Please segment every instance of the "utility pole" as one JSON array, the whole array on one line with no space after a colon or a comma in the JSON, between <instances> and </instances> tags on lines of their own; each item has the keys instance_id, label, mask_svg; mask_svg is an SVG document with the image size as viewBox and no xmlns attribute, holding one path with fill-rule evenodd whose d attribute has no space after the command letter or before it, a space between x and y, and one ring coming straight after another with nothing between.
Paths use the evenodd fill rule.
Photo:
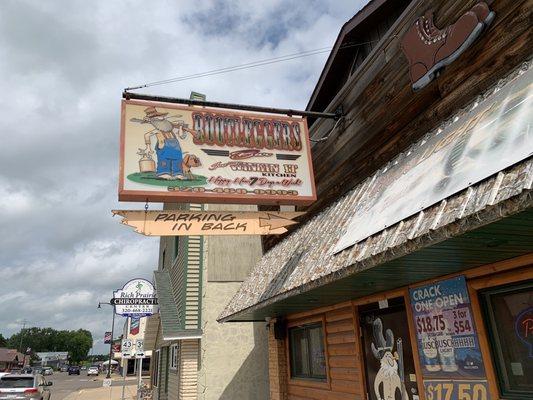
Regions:
<instances>
[{"instance_id":1,"label":"utility pole","mask_svg":"<svg viewBox=\"0 0 533 400\"><path fill-rule=\"evenodd\" d=\"M19 352L22 353L23 353L22 348L23 340L23 336L26 325L28 321L24 319L22 322L23 324L20 334L19 348Z\"/></svg>"},{"instance_id":2,"label":"utility pole","mask_svg":"<svg viewBox=\"0 0 533 400\"><path fill-rule=\"evenodd\" d=\"M110 379L111 375L111 364L113 353L113 338L114 332L115 316L114 305L113 307L112 326L111 337L110 350L109 354L109 358L108 362L109 362L107 374L106 378L109 379Z\"/></svg>"},{"instance_id":3,"label":"utility pole","mask_svg":"<svg viewBox=\"0 0 533 400\"><path fill-rule=\"evenodd\" d=\"M110 380L111 374L111 364L113 353L113 339L114 335L115 315L115 307L113 304L105 302L99 302L98 307L98 309L100 309L102 304L104 304L112 306L113 313L112 316L112 324L111 337L109 353L107 376L105 377Z\"/></svg>"}]
</instances>

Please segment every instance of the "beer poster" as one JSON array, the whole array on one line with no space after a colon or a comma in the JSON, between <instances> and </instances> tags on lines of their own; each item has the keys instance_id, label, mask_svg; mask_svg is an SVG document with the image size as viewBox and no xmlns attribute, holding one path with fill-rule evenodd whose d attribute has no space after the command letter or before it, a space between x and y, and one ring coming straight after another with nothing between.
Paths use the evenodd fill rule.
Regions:
<instances>
[{"instance_id":1,"label":"beer poster","mask_svg":"<svg viewBox=\"0 0 533 400\"><path fill-rule=\"evenodd\" d=\"M119 201L195 202L306 205L316 200L307 124L305 118L252 113L195 106L182 106L174 104L131 100L123 100L122 105L121 142L120 146Z\"/></svg>"},{"instance_id":2,"label":"beer poster","mask_svg":"<svg viewBox=\"0 0 533 400\"><path fill-rule=\"evenodd\" d=\"M484 366L473 318L465 277L460 276L454 278L410 289L410 298L417 338L417 344L427 400L453 400L463 398L468 394L472 400L487 400L489 395Z\"/></svg>"}]
</instances>

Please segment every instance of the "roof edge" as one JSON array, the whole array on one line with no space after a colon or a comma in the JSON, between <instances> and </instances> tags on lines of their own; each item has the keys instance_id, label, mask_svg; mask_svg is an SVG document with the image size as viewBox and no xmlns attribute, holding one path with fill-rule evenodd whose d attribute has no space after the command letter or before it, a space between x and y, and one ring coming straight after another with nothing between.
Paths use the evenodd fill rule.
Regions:
<instances>
[{"instance_id":1,"label":"roof edge","mask_svg":"<svg viewBox=\"0 0 533 400\"><path fill-rule=\"evenodd\" d=\"M335 57L344 39L344 37L354 29L380 7L389 0L371 0L361 8L358 10L354 16L344 23L340 30L336 40L323 68L314 89L306 106L306 110L310 110L310 109L318 94L327 75Z\"/></svg>"}]
</instances>

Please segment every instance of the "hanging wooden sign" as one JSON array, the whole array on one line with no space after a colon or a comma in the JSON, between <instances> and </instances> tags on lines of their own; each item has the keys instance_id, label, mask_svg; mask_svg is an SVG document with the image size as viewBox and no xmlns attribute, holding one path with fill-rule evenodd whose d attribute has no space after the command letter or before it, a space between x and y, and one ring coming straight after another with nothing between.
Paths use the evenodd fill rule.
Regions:
<instances>
[{"instance_id":1,"label":"hanging wooden sign","mask_svg":"<svg viewBox=\"0 0 533 400\"><path fill-rule=\"evenodd\" d=\"M220 211L214 212L204 211L200 212L186 211L170 211L166 210L160 211L112 210L113 214L123 217L122 223L134 228L136 232L149 236L177 236L200 235L263 235L282 234L288 231L285 227L298 223L294 218L301 216L305 212L228 212Z\"/></svg>"},{"instance_id":2,"label":"hanging wooden sign","mask_svg":"<svg viewBox=\"0 0 533 400\"><path fill-rule=\"evenodd\" d=\"M266 204L307 205L316 200L316 196L307 123L305 118L224 110L194 106L183 106L167 103L132 100L123 100L122 105L122 114L120 152L119 201L202 203Z\"/></svg>"}]
</instances>

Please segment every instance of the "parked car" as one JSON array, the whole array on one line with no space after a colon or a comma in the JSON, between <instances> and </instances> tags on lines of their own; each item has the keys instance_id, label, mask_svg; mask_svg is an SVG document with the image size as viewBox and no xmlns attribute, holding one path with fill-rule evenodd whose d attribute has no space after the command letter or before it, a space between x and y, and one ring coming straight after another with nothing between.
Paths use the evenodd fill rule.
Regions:
<instances>
[{"instance_id":1,"label":"parked car","mask_svg":"<svg viewBox=\"0 0 533 400\"><path fill-rule=\"evenodd\" d=\"M64 365L60 367L60 372L67 372L68 370L68 366L66 365Z\"/></svg>"},{"instance_id":2,"label":"parked car","mask_svg":"<svg viewBox=\"0 0 533 400\"><path fill-rule=\"evenodd\" d=\"M68 375L72 375L77 374L75 375L80 375L80 367L78 366L69 366L68 371L67 369Z\"/></svg>"},{"instance_id":3,"label":"parked car","mask_svg":"<svg viewBox=\"0 0 533 400\"><path fill-rule=\"evenodd\" d=\"M34 367L33 369L33 373L34 375L38 374L42 374L42 368L38 367Z\"/></svg>"},{"instance_id":4,"label":"parked car","mask_svg":"<svg viewBox=\"0 0 533 400\"><path fill-rule=\"evenodd\" d=\"M88 368L86 366L82 366L81 369L81 370L85 370Z\"/></svg>"},{"instance_id":5,"label":"parked car","mask_svg":"<svg viewBox=\"0 0 533 400\"><path fill-rule=\"evenodd\" d=\"M49 388L52 384L52 382L47 382L42 375L20 374L8 374L0 377L0 400L21 399L50 400L50 393Z\"/></svg>"},{"instance_id":6,"label":"parked car","mask_svg":"<svg viewBox=\"0 0 533 400\"><path fill-rule=\"evenodd\" d=\"M22 369L21 373L26 374L32 374L33 372L33 368L29 366L27 366L23 368Z\"/></svg>"},{"instance_id":7,"label":"parked car","mask_svg":"<svg viewBox=\"0 0 533 400\"><path fill-rule=\"evenodd\" d=\"M53 375L53 369L50 367L44 367L42 370L42 374L45 375Z\"/></svg>"},{"instance_id":8,"label":"parked car","mask_svg":"<svg viewBox=\"0 0 533 400\"><path fill-rule=\"evenodd\" d=\"M94 366L92 366L87 369L87 376L92 375L98 376L99 375L99 371L98 367Z\"/></svg>"}]
</instances>

